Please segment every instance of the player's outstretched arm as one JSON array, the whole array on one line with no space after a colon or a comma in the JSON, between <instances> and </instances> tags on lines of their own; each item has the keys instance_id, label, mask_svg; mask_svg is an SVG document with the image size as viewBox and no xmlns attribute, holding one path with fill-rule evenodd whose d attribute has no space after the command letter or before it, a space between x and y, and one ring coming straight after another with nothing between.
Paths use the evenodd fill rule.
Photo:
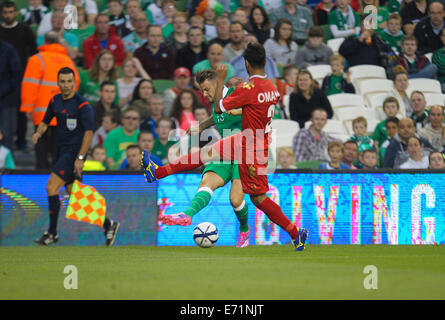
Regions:
<instances>
[{"instance_id":1,"label":"player's outstretched arm","mask_svg":"<svg viewBox=\"0 0 445 320\"><path fill-rule=\"evenodd\" d=\"M216 88L214 102L214 109L215 113L220 114L223 112L220 107L220 100L222 99L223 95L223 91L225 83L224 82L227 75L227 66L223 64L220 64L216 69L217 78L216 83Z\"/></svg>"}]
</instances>

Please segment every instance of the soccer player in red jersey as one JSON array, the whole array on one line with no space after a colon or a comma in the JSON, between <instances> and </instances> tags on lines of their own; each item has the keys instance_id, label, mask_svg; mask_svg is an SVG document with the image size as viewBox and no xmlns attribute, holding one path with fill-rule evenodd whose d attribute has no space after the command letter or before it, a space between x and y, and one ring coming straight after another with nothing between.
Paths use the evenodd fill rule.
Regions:
<instances>
[{"instance_id":1,"label":"soccer player in red jersey","mask_svg":"<svg viewBox=\"0 0 445 320\"><path fill-rule=\"evenodd\" d=\"M282 212L281 208L266 195L269 188L267 177L267 167L268 151L272 120L275 108L280 96L276 88L270 80L266 77L264 69L266 61L266 54L263 46L257 42L248 45L243 55L245 59L246 68L250 76L249 81L238 85L232 94L221 100L227 68L221 64L217 69L217 85L214 102L215 113L232 113L234 109L242 108L242 132L223 139L212 145L210 150L201 150L189 155L183 156L176 161L163 167L157 167L150 159L147 150L142 153L142 164L144 168L144 175L149 183L168 175L196 168L209 161L216 160L238 160L240 178L244 192L250 195L252 203L266 214L270 220L288 232L292 239L297 251L302 251L309 232L305 228L298 229Z\"/></svg>"}]
</instances>

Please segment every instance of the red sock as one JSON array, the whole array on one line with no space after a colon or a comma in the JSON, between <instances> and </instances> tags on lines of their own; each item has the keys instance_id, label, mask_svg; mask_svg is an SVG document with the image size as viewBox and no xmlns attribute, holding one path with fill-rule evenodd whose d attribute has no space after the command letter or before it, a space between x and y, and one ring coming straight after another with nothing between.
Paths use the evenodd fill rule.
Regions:
<instances>
[{"instance_id":1,"label":"red sock","mask_svg":"<svg viewBox=\"0 0 445 320\"><path fill-rule=\"evenodd\" d=\"M181 157L173 163L167 164L166 166L158 167L155 172L157 179L161 179L167 176L180 172L188 171L199 167L203 165L201 161L200 155L200 151L196 151L195 153L187 155Z\"/></svg>"},{"instance_id":2,"label":"red sock","mask_svg":"<svg viewBox=\"0 0 445 320\"><path fill-rule=\"evenodd\" d=\"M272 222L276 224L289 233L289 234L294 241L298 236L298 228L293 224L291 222L282 212L281 208L274 202L270 198L266 197L266 199L257 207L265 213Z\"/></svg>"}]
</instances>

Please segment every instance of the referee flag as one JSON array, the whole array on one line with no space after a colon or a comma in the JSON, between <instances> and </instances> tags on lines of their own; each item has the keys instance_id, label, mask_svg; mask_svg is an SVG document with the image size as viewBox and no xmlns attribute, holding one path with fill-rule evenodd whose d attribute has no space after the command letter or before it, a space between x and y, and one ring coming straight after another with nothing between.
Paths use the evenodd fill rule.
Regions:
<instances>
[{"instance_id":1,"label":"referee flag","mask_svg":"<svg viewBox=\"0 0 445 320\"><path fill-rule=\"evenodd\" d=\"M66 218L69 219L75 220L97 225L102 227L105 219L106 205L104 197L93 187L83 184L76 179L73 184L72 190L69 201L68 208L66 212Z\"/></svg>"}]
</instances>

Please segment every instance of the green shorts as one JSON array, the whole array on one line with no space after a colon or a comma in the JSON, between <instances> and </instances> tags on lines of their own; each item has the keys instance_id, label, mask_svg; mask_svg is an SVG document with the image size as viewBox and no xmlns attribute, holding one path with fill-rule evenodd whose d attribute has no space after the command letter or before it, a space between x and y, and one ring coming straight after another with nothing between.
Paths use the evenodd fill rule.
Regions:
<instances>
[{"instance_id":1,"label":"green shorts","mask_svg":"<svg viewBox=\"0 0 445 320\"><path fill-rule=\"evenodd\" d=\"M234 179L240 179L238 168L238 164L236 162L232 161L231 163L225 162L211 162L205 166L205 168L203 172L203 176L207 171L215 172L218 176L222 178L225 184Z\"/></svg>"}]
</instances>

